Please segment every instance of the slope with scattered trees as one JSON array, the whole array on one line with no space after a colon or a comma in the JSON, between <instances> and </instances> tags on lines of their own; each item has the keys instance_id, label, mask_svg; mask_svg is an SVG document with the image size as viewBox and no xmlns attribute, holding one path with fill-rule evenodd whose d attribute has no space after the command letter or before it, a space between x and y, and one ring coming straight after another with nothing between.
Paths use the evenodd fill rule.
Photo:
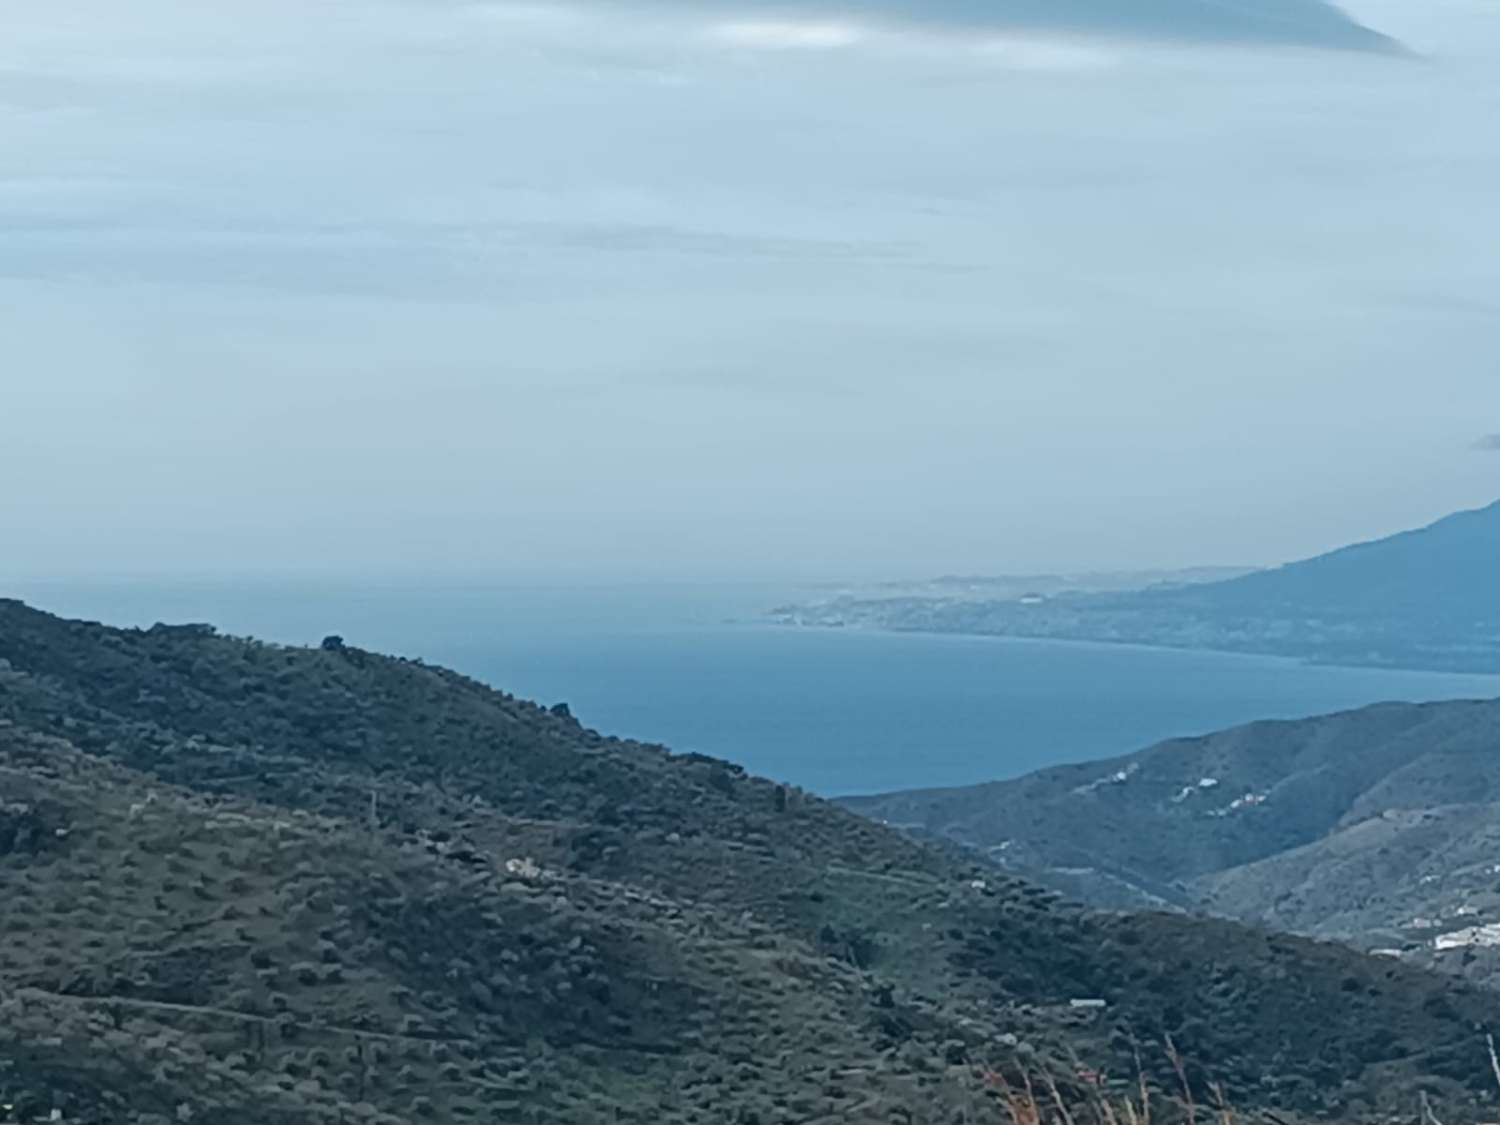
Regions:
<instances>
[{"instance_id":1,"label":"slope with scattered trees","mask_svg":"<svg viewBox=\"0 0 1500 1125\"><path fill-rule=\"evenodd\" d=\"M1189 1081L1206 1102L1214 1080L1250 1115L1353 1117L1412 1109L1423 1091L1463 1121L1492 1099L1480 1030L1495 1011L1491 996L1438 976L1329 945L1171 915L1118 916L1083 912L1030 885L715 760L599 736L571 719L440 669L377 655L333 640L309 651L219 636L203 625L119 631L0 603L0 1099L21 1120L53 1111L77 1122L647 1122L976 1121L1001 1111L994 1077L1049 1072L1067 1089L1085 1082L1074 1059L1125 1077L1139 1058L1154 1089L1177 1086L1161 1045L1169 1034L1191 1062Z\"/></svg>"}]
</instances>

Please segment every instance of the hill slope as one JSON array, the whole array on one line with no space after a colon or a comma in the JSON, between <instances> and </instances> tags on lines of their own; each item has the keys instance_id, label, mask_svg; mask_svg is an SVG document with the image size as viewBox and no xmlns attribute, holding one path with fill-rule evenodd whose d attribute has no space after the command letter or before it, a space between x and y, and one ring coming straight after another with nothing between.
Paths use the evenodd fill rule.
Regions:
<instances>
[{"instance_id":1,"label":"hill slope","mask_svg":"<svg viewBox=\"0 0 1500 1125\"><path fill-rule=\"evenodd\" d=\"M1359 1117L1378 1109L1407 1112L1424 1088L1465 1121L1492 1097L1480 1036L1495 1001L1454 981L1324 944L1171 915L1097 916L880 826L712 760L600 737L571 720L442 670L333 644L314 651L217 636L204 626L119 631L0 602L0 1078L0 1100L26 1119L58 1109L74 1122L589 1122L971 1122L998 1113L983 1075L1041 1066L1073 1085L1071 1056L1127 1075L1139 1042L1152 1080L1173 1081L1156 1043L1169 1031L1194 1064L1193 1081L1221 1080L1244 1109ZM1078 997L1103 999L1104 1009L1072 1009Z\"/></svg>"},{"instance_id":2,"label":"hill slope","mask_svg":"<svg viewBox=\"0 0 1500 1125\"><path fill-rule=\"evenodd\" d=\"M1307 616L1356 616L1369 613L1371 607L1394 618L1435 617L1444 624L1459 624L1476 619L1492 622L1500 618L1500 587L1493 579L1500 567L1500 506L1500 502L1481 509L1453 514L1423 528L1404 532L1379 540L1353 545L1314 558L1177 593L1182 599L1224 612L1265 612L1271 610Z\"/></svg>"},{"instance_id":3,"label":"hill slope","mask_svg":"<svg viewBox=\"0 0 1500 1125\"><path fill-rule=\"evenodd\" d=\"M1210 910L1254 922L1378 948L1398 948L1422 963L1445 962L1494 980L1497 967L1484 942L1440 956L1438 937L1500 919L1500 700L1416 705L1390 704L1302 721L1258 723L1202 738L1177 740L1109 761L1046 770L1020 779L966 789L906 793L846 802L865 814L979 848L995 861L1102 906L1147 903Z\"/></svg>"},{"instance_id":4,"label":"hill slope","mask_svg":"<svg viewBox=\"0 0 1500 1125\"><path fill-rule=\"evenodd\" d=\"M1119 642L1277 654L1333 663L1500 672L1500 586L1492 578L1500 569L1500 502L1479 510L1456 514L1421 529L1346 548L1307 560L1222 581L1128 592L1066 595L1044 600L964 600L942 597L842 598L817 606L784 608L776 615L799 624L857 625L877 628Z\"/></svg>"}]
</instances>

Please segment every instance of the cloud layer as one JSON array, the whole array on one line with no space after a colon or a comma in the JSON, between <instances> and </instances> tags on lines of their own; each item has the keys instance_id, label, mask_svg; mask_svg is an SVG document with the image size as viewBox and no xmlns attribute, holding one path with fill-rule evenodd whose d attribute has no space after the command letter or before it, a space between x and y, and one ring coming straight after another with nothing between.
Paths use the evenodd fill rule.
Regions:
<instances>
[{"instance_id":1,"label":"cloud layer","mask_svg":"<svg viewBox=\"0 0 1500 1125\"><path fill-rule=\"evenodd\" d=\"M1394 50L1394 41L1360 24L1325 0L656 0L662 4L701 14L717 12L735 20L762 19L805 22L815 26L839 26L841 21L895 23L978 32L1041 31L1172 40L1286 44L1380 51Z\"/></svg>"},{"instance_id":2,"label":"cloud layer","mask_svg":"<svg viewBox=\"0 0 1500 1125\"><path fill-rule=\"evenodd\" d=\"M1277 561L1486 501L1500 491L1495 458L1469 453L1480 419L1500 417L1493 361L1500 276L1493 185L1500 180L1500 15L1489 0L1368 0L1430 63L1363 54L861 31L832 14L785 21L758 7L759 32L719 36L742 16L646 15L646 0L605 9L421 0L15 1L0 41L0 480L3 571L461 570L493 576L852 576Z\"/></svg>"}]
</instances>

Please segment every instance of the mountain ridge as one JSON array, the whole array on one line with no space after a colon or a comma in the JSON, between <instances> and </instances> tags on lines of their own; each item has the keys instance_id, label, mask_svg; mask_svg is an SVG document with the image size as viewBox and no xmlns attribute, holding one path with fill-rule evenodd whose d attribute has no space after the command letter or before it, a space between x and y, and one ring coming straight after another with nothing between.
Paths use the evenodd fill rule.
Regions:
<instances>
[{"instance_id":1,"label":"mountain ridge","mask_svg":"<svg viewBox=\"0 0 1500 1125\"><path fill-rule=\"evenodd\" d=\"M971 599L939 596L839 597L815 605L782 607L771 614L775 620L807 626L854 626L880 629L1092 641L1287 656L1320 663L1470 672L1500 672L1500 589L1490 576L1500 571L1500 507L1500 503L1450 515L1429 525L1269 569L1217 581L1130 591L1065 593L1051 598Z\"/></svg>"},{"instance_id":2,"label":"mountain ridge","mask_svg":"<svg viewBox=\"0 0 1500 1125\"><path fill-rule=\"evenodd\" d=\"M956 790L916 791L845 800L846 807L916 832L959 842L1008 869L1100 906L1152 904L1212 913L1374 948L1395 948L1416 963L1466 971L1489 984L1497 979L1496 955L1475 951L1463 965L1440 956L1439 939L1500 916L1500 699L1414 704L1386 703L1304 720L1263 721L1196 738L1175 739L1117 758L1039 771L1023 778Z\"/></svg>"},{"instance_id":3,"label":"mountain ridge","mask_svg":"<svg viewBox=\"0 0 1500 1125\"><path fill-rule=\"evenodd\" d=\"M1346 611L1351 603L1371 596L1396 599L1404 612L1432 611L1434 595L1443 599L1439 604L1458 612L1494 613L1500 606L1500 596L1487 581L1500 554L1500 501L1476 508L1453 513L1424 526L1345 546L1308 559L1232 578L1191 592L1231 603L1274 599L1308 608L1325 605ZM1442 580L1424 589L1419 571L1439 569ZM1352 594L1345 582L1351 578L1360 583L1358 595ZM1381 584L1371 588L1371 570L1378 574Z\"/></svg>"}]
</instances>

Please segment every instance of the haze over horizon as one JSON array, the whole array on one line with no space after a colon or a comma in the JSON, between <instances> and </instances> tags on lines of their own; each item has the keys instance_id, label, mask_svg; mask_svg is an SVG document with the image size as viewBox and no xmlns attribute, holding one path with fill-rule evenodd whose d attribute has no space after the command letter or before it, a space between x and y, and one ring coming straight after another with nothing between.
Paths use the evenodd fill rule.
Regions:
<instances>
[{"instance_id":1,"label":"haze over horizon","mask_svg":"<svg viewBox=\"0 0 1500 1125\"><path fill-rule=\"evenodd\" d=\"M1481 0L1367 0L1345 6L1354 19L1407 45L1417 58L1259 46L1150 43L1102 25L1084 34L947 29L849 17L854 5L728 4L712 17L657 0L572 7L555 3L139 3L19 1L0 47L0 331L7 347L0 435L2 580L46 575L479 574L510 580L852 578L1283 562L1418 525L1500 497L1500 220L1489 197L1500 178L1500 9Z\"/></svg>"}]
</instances>

